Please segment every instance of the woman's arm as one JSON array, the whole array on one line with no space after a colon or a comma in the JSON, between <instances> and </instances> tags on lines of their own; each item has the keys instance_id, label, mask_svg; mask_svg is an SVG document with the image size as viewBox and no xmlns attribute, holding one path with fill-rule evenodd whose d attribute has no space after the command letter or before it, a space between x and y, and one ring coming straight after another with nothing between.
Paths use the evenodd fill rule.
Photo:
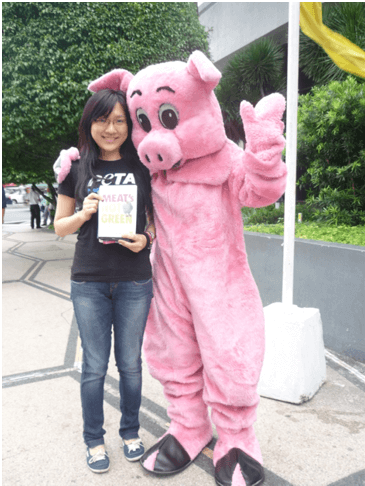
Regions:
<instances>
[{"instance_id":1,"label":"woman's arm","mask_svg":"<svg viewBox=\"0 0 365 486\"><path fill-rule=\"evenodd\" d=\"M75 199L64 195L59 195L57 205L54 223L55 231L57 235L63 237L72 234L80 228L85 221L82 218L81 212L75 213Z\"/></svg>"},{"instance_id":2,"label":"woman's arm","mask_svg":"<svg viewBox=\"0 0 365 486\"><path fill-rule=\"evenodd\" d=\"M98 208L98 202L104 198L96 193L92 193L84 199L83 205L83 209L75 214L75 199L64 195L59 195L58 198L57 206L54 224L56 235L63 237L75 232L87 221L91 218L92 214L96 213Z\"/></svg>"}]
</instances>

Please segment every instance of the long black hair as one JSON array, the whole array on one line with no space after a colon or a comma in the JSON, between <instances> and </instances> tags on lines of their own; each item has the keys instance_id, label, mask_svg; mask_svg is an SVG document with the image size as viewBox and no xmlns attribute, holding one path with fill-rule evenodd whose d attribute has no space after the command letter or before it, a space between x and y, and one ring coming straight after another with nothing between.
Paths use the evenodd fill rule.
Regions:
<instances>
[{"instance_id":1,"label":"long black hair","mask_svg":"<svg viewBox=\"0 0 365 486\"><path fill-rule=\"evenodd\" d=\"M82 204L82 200L87 196L87 185L91 178L96 183L95 167L100 155L100 149L94 140L91 134L91 129L92 123L101 117L108 117L113 110L116 104L120 103L126 116L128 129L128 135L126 140L120 148L120 154L122 158L129 162L133 163L136 176L140 182L140 188L144 203L148 210L152 213L152 203L150 195L151 191L151 181L149 171L140 161L136 150L132 142L131 136L132 128L132 122L126 102L126 97L125 92L108 89L99 91L90 97L85 106L79 125L79 138L78 147L80 154L80 160L76 190L76 199L78 204Z\"/></svg>"}]
</instances>

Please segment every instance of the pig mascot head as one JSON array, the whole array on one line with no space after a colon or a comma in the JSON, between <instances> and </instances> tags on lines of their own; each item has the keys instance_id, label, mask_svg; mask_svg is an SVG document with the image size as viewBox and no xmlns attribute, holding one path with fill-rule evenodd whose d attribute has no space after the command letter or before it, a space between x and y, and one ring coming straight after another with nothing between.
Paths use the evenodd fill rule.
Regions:
<instances>
[{"instance_id":1,"label":"pig mascot head","mask_svg":"<svg viewBox=\"0 0 365 486\"><path fill-rule=\"evenodd\" d=\"M179 168L189 159L202 157L220 150L226 141L226 137L220 107L213 91L222 75L201 51L195 51L186 63L178 61L149 66L133 77L127 70L118 69L106 74L89 85L89 90L96 92L106 88L127 91L127 101L133 123L132 139L141 160L152 173L173 168Z\"/></svg>"}]
</instances>

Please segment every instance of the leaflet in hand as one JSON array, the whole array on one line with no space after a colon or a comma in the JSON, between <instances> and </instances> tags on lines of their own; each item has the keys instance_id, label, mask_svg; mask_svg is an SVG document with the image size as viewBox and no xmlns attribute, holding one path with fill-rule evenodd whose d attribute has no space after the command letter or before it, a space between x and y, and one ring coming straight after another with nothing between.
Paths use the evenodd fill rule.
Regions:
<instances>
[{"instance_id":1,"label":"leaflet in hand","mask_svg":"<svg viewBox=\"0 0 365 486\"><path fill-rule=\"evenodd\" d=\"M99 201L98 212L98 239L119 240L122 234L131 233L136 233L137 217L137 185L101 185L99 189L99 194L103 197L104 201Z\"/></svg>"}]
</instances>

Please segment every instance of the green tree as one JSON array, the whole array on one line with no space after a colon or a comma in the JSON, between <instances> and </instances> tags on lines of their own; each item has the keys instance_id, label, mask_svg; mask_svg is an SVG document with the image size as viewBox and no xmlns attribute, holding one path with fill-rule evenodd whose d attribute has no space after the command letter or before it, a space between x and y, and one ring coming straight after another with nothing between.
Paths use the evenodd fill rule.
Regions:
<instances>
[{"instance_id":1,"label":"green tree","mask_svg":"<svg viewBox=\"0 0 365 486\"><path fill-rule=\"evenodd\" d=\"M61 149L77 144L77 128L84 104L90 95L86 88L90 81L115 68L126 68L134 74L147 65L172 60L186 60L192 51L199 48L209 56L207 34L199 22L195 4L187 2L158 3L142 2L10 2L2 4L3 22L3 182L32 183L54 180L52 165Z\"/></svg>"},{"instance_id":2,"label":"green tree","mask_svg":"<svg viewBox=\"0 0 365 486\"><path fill-rule=\"evenodd\" d=\"M216 94L221 106L225 119L226 129L228 132L233 124L233 127L241 126L242 122L239 113L239 107L242 100L250 101L252 104L256 104L261 98L269 94L285 89L286 84L286 80L284 72L285 54L284 49L269 38L261 38L250 45L248 48L232 57L223 73L221 81L216 90Z\"/></svg>"},{"instance_id":3,"label":"green tree","mask_svg":"<svg viewBox=\"0 0 365 486\"><path fill-rule=\"evenodd\" d=\"M365 2L324 2L322 5L322 17L324 25L347 38L356 45L365 50ZM334 80L343 81L349 74L338 67L323 49L322 47L300 31L300 66L303 72L318 85L324 85ZM365 82L364 78L355 78L360 82Z\"/></svg>"},{"instance_id":4,"label":"green tree","mask_svg":"<svg viewBox=\"0 0 365 486\"><path fill-rule=\"evenodd\" d=\"M314 87L310 94L299 96L298 121L298 165L308 169L299 180L299 184L309 186L308 203L317 210L315 216L320 221L324 221L335 224L357 225L365 223L365 85L358 82L353 76L348 76L343 82L333 81L326 86Z\"/></svg>"}]
</instances>

